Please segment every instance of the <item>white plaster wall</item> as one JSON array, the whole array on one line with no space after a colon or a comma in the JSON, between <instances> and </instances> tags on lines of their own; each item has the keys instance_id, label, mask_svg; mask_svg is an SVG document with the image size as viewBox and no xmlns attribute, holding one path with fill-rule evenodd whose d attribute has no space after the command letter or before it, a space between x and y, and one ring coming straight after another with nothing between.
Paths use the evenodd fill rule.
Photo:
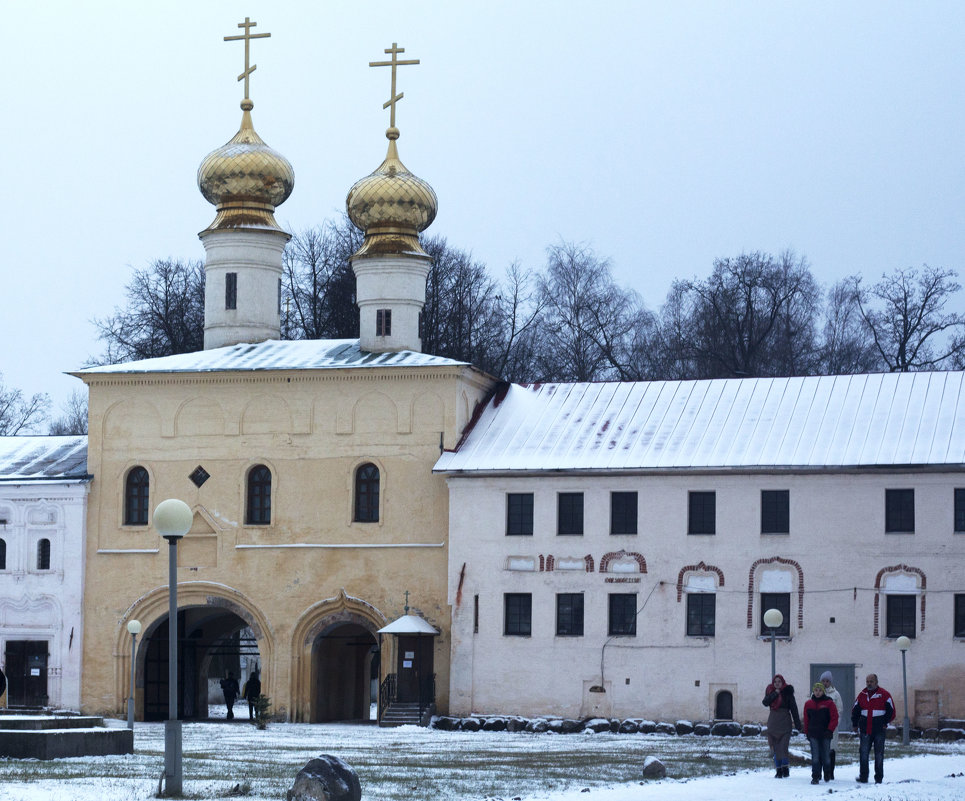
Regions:
<instances>
[{"instance_id":1,"label":"white plaster wall","mask_svg":"<svg viewBox=\"0 0 965 801\"><path fill-rule=\"evenodd\" d=\"M51 707L80 709L80 699L86 518L88 484L75 483L0 485L0 519L7 519L6 525L0 527L0 536L7 542L6 570L0 571L0 659L4 658L7 640L39 640L48 642L48 696ZM37 570L37 544L42 537L51 541L50 571Z\"/></svg>"},{"instance_id":2,"label":"white plaster wall","mask_svg":"<svg viewBox=\"0 0 965 801\"><path fill-rule=\"evenodd\" d=\"M450 601L453 605L450 709L456 714L479 713L639 716L668 720L712 718L715 689L724 684L733 692L735 719L764 720L761 698L770 673L770 645L759 633L761 581L791 586L791 639L777 642L777 669L799 688L800 704L807 698L810 663L854 663L858 689L866 672L874 672L902 705L901 654L884 634L886 600L879 595L879 633L875 636L875 583L884 568L896 568L880 577L907 575L894 586L906 591L909 580L921 587L919 569L926 579L924 631L918 604L916 637L908 656L910 704L917 688L939 690L943 716L965 717L965 641L953 637L954 593L965 593L965 534L953 533L953 489L965 486L964 473L721 474L717 475L450 477ZM717 589L715 637L686 636L686 592L677 600L677 582L683 568L703 562L722 570L725 584ZM914 535L884 533L885 489L914 487L917 525ZM607 637L607 597L610 592L637 592L639 612L636 637ZM790 535L760 534L760 490L790 490ZM533 593L533 624L531 637L503 636L503 594L509 592ZM690 490L715 490L717 530L714 536L687 535L687 503ZM638 535L609 535L609 492L638 491ZM555 594L584 592L584 637L555 636ZM584 537L556 536L556 493L584 491ZM534 536L505 536L506 493L534 492ZM607 552L636 551L646 560L647 574L599 573L601 559ZM538 571L539 555L593 556L594 572ZM509 570L509 557L533 557L536 572ZM804 576L803 609L798 603L798 565ZM749 577L759 559L750 588L752 624L748 629ZM479 633L473 631L475 598L478 594ZM587 693L587 687L603 683L607 693ZM698 575L718 582L714 571L700 570Z\"/></svg>"}]
</instances>

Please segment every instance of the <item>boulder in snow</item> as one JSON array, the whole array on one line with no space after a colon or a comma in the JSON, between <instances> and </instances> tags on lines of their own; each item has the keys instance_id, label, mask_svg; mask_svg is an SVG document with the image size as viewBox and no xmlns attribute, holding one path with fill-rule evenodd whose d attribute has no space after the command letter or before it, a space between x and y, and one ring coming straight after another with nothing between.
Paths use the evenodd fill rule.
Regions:
<instances>
[{"instance_id":1,"label":"boulder in snow","mask_svg":"<svg viewBox=\"0 0 965 801\"><path fill-rule=\"evenodd\" d=\"M286 792L286 801L361 801L361 789L358 773L337 756L323 754L307 763L296 776L292 787Z\"/></svg>"},{"instance_id":2,"label":"boulder in snow","mask_svg":"<svg viewBox=\"0 0 965 801\"><path fill-rule=\"evenodd\" d=\"M648 779L661 779L665 778L667 773L665 765L657 758L649 755L645 760L642 771L643 778Z\"/></svg>"}]
</instances>

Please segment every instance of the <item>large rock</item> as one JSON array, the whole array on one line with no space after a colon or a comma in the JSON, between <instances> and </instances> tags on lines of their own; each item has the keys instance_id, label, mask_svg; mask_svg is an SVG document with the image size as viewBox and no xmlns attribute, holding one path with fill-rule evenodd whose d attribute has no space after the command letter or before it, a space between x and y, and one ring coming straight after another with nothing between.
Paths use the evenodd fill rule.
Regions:
<instances>
[{"instance_id":1,"label":"large rock","mask_svg":"<svg viewBox=\"0 0 965 801\"><path fill-rule=\"evenodd\" d=\"M955 741L965 739L965 730L954 728L943 728L938 731L937 739L940 741Z\"/></svg>"},{"instance_id":2,"label":"large rock","mask_svg":"<svg viewBox=\"0 0 965 801\"><path fill-rule=\"evenodd\" d=\"M286 801L361 801L361 788L358 774L346 763L334 755L322 755L309 761L297 774L292 788L286 792Z\"/></svg>"},{"instance_id":3,"label":"large rock","mask_svg":"<svg viewBox=\"0 0 965 801\"><path fill-rule=\"evenodd\" d=\"M560 731L564 734L577 733L583 730L583 720L565 719L561 721Z\"/></svg>"},{"instance_id":4,"label":"large rock","mask_svg":"<svg viewBox=\"0 0 965 801\"><path fill-rule=\"evenodd\" d=\"M543 718L537 718L529 721L526 725L526 732L543 733L550 729L549 722Z\"/></svg>"},{"instance_id":5,"label":"large rock","mask_svg":"<svg viewBox=\"0 0 965 801\"><path fill-rule=\"evenodd\" d=\"M644 734L651 734L655 732L657 724L654 721L642 719L638 719L636 720L638 732Z\"/></svg>"},{"instance_id":6,"label":"large rock","mask_svg":"<svg viewBox=\"0 0 965 801\"><path fill-rule=\"evenodd\" d=\"M657 758L652 756L648 756L645 761L642 771L642 776L647 779L662 779L666 777L666 766Z\"/></svg>"},{"instance_id":7,"label":"large rock","mask_svg":"<svg viewBox=\"0 0 965 801\"><path fill-rule=\"evenodd\" d=\"M454 731L458 729L460 721L456 718L447 716L439 716L433 718L431 724L433 728L444 731Z\"/></svg>"},{"instance_id":8,"label":"large rock","mask_svg":"<svg viewBox=\"0 0 965 801\"><path fill-rule=\"evenodd\" d=\"M506 731L513 732L525 731L529 721L527 719L520 717L511 717L507 719Z\"/></svg>"},{"instance_id":9,"label":"large rock","mask_svg":"<svg viewBox=\"0 0 965 801\"><path fill-rule=\"evenodd\" d=\"M726 722L718 722L713 725L711 729L711 734L715 736L740 736L742 733L742 726L738 723L730 721Z\"/></svg>"},{"instance_id":10,"label":"large rock","mask_svg":"<svg viewBox=\"0 0 965 801\"><path fill-rule=\"evenodd\" d=\"M675 722L675 731L677 735L681 735L692 734L694 731L694 725L691 721L683 720L679 720Z\"/></svg>"},{"instance_id":11,"label":"large rock","mask_svg":"<svg viewBox=\"0 0 965 801\"><path fill-rule=\"evenodd\" d=\"M762 727L760 724L752 723L746 723L741 726L741 737L760 736L762 732Z\"/></svg>"},{"instance_id":12,"label":"large rock","mask_svg":"<svg viewBox=\"0 0 965 801\"><path fill-rule=\"evenodd\" d=\"M710 735L711 730L711 726L707 723L699 723L695 724L693 733L697 736L706 736Z\"/></svg>"},{"instance_id":13,"label":"large rock","mask_svg":"<svg viewBox=\"0 0 965 801\"><path fill-rule=\"evenodd\" d=\"M610 722L608 719L598 718L587 720L584 726L584 730L597 733L606 732L610 732L611 728Z\"/></svg>"},{"instance_id":14,"label":"large rock","mask_svg":"<svg viewBox=\"0 0 965 801\"><path fill-rule=\"evenodd\" d=\"M676 735L676 729L674 725L666 722L660 722L655 725L654 732L658 734L669 735Z\"/></svg>"},{"instance_id":15,"label":"large rock","mask_svg":"<svg viewBox=\"0 0 965 801\"><path fill-rule=\"evenodd\" d=\"M505 731L507 727L507 722L506 718L500 717L493 717L485 720L482 725L482 730L492 732L501 731Z\"/></svg>"},{"instance_id":16,"label":"large rock","mask_svg":"<svg viewBox=\"0 0 965 801\"><path fill-rule=\"evenodd\" d=\"M621 724L618 731L623 734L630 734L637 733L639 730L638 721L631 719L626 719Z\"/></svg>"},{"instance_id":17,"label":"large rock","mask_svg":"<svg viewBox=\"0 0 965 801\"><path fill-rule=\"evenodd\" d=\"M467 718L463 718L460 724L460 731L477 732L482 728L482 723L480 719L475 717L471 717Z\"/></svg>"}]
</instances>

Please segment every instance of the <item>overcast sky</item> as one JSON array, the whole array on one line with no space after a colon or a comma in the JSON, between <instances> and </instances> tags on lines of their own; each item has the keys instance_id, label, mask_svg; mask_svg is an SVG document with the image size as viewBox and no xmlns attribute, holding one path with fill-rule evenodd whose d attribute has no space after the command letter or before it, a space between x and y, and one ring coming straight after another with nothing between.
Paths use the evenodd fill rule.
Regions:
<instances>
[{"instance_id":1,"label":"overcast sky","mask_svg":"<svg viewBox=\"0 0 965 801\"><path fill-rule=\"evenodd\" d=\"M531 268L542 265L546 246L562 239L586 242L613 263L615 277L658 309L674 277L707 276L716 257L790 248L806 256L824 285L856 271L873 280L885 271L926 263L962 271L965 261L965 64L965 2L793 1L636 2L553 0L295 2L65 2L7 3L3 15L4 112L0 135L7 189L0 200L2 293L0 369L8 386L50 393L58 407L81 382L62 375L104 350L90 321L120 305L131 270L159 257L204 258L198 234L215 215L196 187L196 169L205 155L234 136L241 118L243 43L223 41L248 14L270 38L252 42L254 125L264 140L291 160L297 178L292 196L275 214L282 226L298 231L341 213L348 187L378 166L385 153L390 70L368 68L395 41L422 64L399 69L399 153L406 166L436 188L440 212L429 233L444 235L500 275L514 259Z\"/></svg>"}]
</instances>

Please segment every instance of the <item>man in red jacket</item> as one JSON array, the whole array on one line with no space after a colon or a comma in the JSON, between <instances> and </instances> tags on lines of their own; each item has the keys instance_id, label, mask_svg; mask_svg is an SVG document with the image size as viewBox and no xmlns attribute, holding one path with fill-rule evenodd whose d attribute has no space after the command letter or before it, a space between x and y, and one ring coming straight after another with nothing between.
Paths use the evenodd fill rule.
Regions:
<instances>
[{"instance_id":1,"label":"man in red jacket","mask_svg":"<svg viewBox=\"0 0 965 801\"><path fill-rule=\"evenodd\" d=\"M874 780L876 784L882 782L885 738L887 725L895 716L894 702L889 692L878 686L878 678L876 674L869 674L866 678L866 688L859 692L852 709L851 716L853 729L860 734L859 757L859 774L856 781L867 784L869 775L869 753L873 744L875 764Z\"/></svg>"}]
</instances>

